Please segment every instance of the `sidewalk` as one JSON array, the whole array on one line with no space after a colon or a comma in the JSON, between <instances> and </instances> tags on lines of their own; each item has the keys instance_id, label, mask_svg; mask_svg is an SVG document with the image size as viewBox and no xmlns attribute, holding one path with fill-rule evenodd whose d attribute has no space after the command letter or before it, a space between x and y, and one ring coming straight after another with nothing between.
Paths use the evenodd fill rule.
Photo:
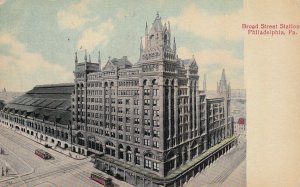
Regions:
<instances>
[{"instance_id":1,"label":"sidewalk","mask_svg":"<svg viewBox=\"0 0 300 187\"><path fill-rule=\"evenodd\" d=\"M57 146L54 146L48 143L43 140L38 139L36 138L32 138L32 136L27 134L22 133L22 132L10 129L11 130L31 140L44 146L47 144L52 146L50 147L52 148L48 148L65 155L71 158L78 160L83 160L87 158L86 156L78 154L78 153L70 151L69 149L63 149Z\"/></svg>"}]
</instances>

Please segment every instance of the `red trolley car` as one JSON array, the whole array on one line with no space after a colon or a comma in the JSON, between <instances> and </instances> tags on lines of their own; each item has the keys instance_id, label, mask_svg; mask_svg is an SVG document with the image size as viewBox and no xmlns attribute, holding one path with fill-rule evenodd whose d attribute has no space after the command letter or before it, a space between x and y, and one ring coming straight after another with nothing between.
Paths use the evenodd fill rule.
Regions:
<instances>
[{"instance_id":1,"label":"red trolley car","mask_svg":"<svg viewBox=\"0 0 300 187\"><path fill-rule=\"evenodd\" d=\"M51 159L52 156L47 152L41 149L36 149L35 152L35 154L44 159Z\"/></svg>"},{"instance_id":2,"label":"red trolley car","mask_svg":"<svg viewBox=\"0 0 300 187\"><path fill-rule=\"evenodd\" d=\"M96 173L94 172L92 173L91 174L91 179L107 187L113 187L112 179L108 177L106 177L100 174L101 173Z\"/></svg>"}]
</instances>

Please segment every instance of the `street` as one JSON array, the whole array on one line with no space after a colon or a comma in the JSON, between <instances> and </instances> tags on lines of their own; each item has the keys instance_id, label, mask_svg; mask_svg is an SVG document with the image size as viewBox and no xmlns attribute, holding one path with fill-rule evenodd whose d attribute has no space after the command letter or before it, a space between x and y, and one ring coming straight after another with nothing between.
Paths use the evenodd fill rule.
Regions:
<instances>
[{"instance_id":1,"label":"street","mask_svg":"<svg viewBox=\"0 0 300 187\"><path fill-rule=\"evenodd\" d=\"M77 160L55 151L51 149L48 149L41 145L1 125L0 128L0 147L4 149L5 154L0 154L0 167L8 167L9 171L7 176L0 176L0 187L13 186L31 187L34 186L48 186L46 187L55 186L102 186L89 178L92 171L93 172L99 172L99 170L95 169L89 158L81 160ZM45 150L51 154L55 159L44 160L33 153L37 148ZM113 178L114 186L132 186L128 184Z\"/></svg>"},{"instance_id":2,"label":"street","mask_svg":"<svg viewBox=\"0 0 300 187\"><path fill-rule=\"evenodd\" d=\"M34 186L46 187L55 186L98 186L100 185L89 178L92 171L99 172L99 170L95 169L90 161L90 158L79 160L74 159L51 149L47 149L42 145L35 142L5 127L0 126L0 148L5 149L5 154L0 154L0 167L9 167L9 172L7 176L0 176L0 186L25 186L29 187ZM246 141L244 136L240 136L239 140L240 142L238 146L233 148L226 154L222 156L210 166L193 178L187 183L183 185L187 187L212 186L222 186L239 187L246 186ZM33 153L37 148L47 150L55 159L44 160ZM132 185L112 178L116 186L128 187Z\"/></svg>"},{"instance_id":3,"label":"street","mask_svg":"<svg viewBox=\"0 0 300 187\"><path fill-rule=\"evenodd\" d=\"M246 140L244 134L239 137L240 142L237 147L234 147L228 152L217 160L203 171L197 175L184 185L186 187L217 187L221 186L228 187L246 187Z\"/></svg>"}]
</instances>

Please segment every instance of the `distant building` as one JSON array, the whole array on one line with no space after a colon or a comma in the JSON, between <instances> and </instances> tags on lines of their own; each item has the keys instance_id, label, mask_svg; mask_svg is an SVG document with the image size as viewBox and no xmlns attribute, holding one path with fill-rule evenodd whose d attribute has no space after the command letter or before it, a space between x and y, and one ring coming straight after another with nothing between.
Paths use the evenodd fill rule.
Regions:
<instances>
[{"instance_id":1,"label":"distant building","mask_svg":"<svg viewBox=\"0 0 300 187\"><path fill-rule=\"evenodd\" d=\"M5 103L5 101L4 100L0 100L0 110L4 107Z\"/></svg>"},{"instance_id":2,"label":"distant building","mask_svg":"<svg viewBox=\"0 0 300 187\"><path fill-rule=\"evenodd\" d=\"M226 81L225 70L222 71L222 76L215 93L206 92L206 77L203 82L203 90L199 91L199 82L198 67L195 59L180 59L177 54L175 37L172 42L171 31L169 23L163 25L158 13L151 27L146 24L145 31L145 43L140 42L140 57L137 63L132 64L126 56L119 58L109 58L105 65L101 69L100 51L97 62L92 62L86 51L83 62L79 62L76 52L75 57L74 84L69 84L37 86L32 90L6 105L0 114L2 124L14 128L54 145L85 155L95 154L95 166L105 172L120 176L123 180L136 186L173 186L180 185L216 159L230 148L235 143L235 139L230 139L233 135L233 121L230 115L230 98L231 90L230 86ZM219 144L225 139L229 141L225 144ZM210 148L215 147L214 151L210 153Z\"/></svg>"},{"instance_id":3,"label":"distant building","mask_svg":"<svg viewBox=\"0 0 300 187\"><path fill-rule=\"evenodd\" d=\"M71 119L71 94L75 84L58 84L56 85L47 85L37 86L6 105L0 112L0 119L1 123L8 127L14 128L24 134L30 135L32 139L42 140L53 146L58 146L62 148L66 148L71 147L70 135L71 135L70 129Z\"/></svg>"}]
</instances>

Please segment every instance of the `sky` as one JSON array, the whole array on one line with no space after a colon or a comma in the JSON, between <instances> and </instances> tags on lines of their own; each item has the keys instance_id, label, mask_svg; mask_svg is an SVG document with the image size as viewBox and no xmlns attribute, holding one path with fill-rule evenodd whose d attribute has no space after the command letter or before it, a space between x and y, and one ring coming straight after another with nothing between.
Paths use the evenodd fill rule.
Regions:
<instances>
[{"instance_id":1,"label":"sky","mask_svg":"<svg viewBox=\"0 0 300 187\"><path fill-rule=\"evenodd\" d=\"M191 1L167 0L139 1L129 0L125 1L119 0L79 0L67 1L51 0L47 1L33 0L20 1L14 0L0 0L0 91L5 87L7 91L28 91L36 85L73 82L74 60L74 53L78 52L79 61L83 61L85 48L91 56L92 61L96 62L98 57L98 51L101 51L102 68L107 61L109 56L116 59L126 55L131 63L136 63L139 57L140 37L144 37L145 24L152 25L158 11L163 22L170 21L172 37L176 37L177 51L179 58L183 59L195 57L199 68L200 88L202 88L203 75L206 73L207 89L216 90L217 81L220 80L222 69L225 68L227 80L231 85L232 89L244 88L244 46L241 25L243 21L243 0L217 0L213 1L205 0Z\"/></svg>"}]
</instances>

